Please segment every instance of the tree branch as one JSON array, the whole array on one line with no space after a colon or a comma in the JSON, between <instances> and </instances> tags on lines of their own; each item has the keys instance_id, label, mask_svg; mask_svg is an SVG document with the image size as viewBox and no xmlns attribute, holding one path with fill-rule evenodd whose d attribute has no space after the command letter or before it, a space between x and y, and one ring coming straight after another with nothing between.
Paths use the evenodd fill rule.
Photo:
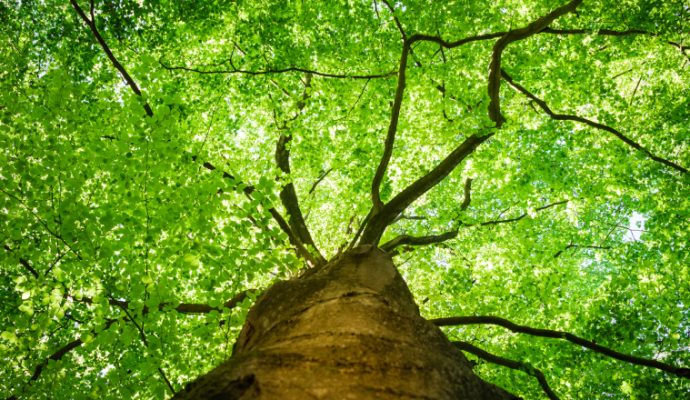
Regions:
<instances>
[{"instance_id":1,"label":"tree branch","mask_svg":"<svg viewBox=\"0 0 690 400\"><path fill-rule=\"evenodd\" d=\"M501 61L502 53L510 43L524 39L541 31L559 17L575 10L582 2L582 0L573 0L568 3L554 10L548 14L536 20L525 27L512 30L501 37L494 45L491 60L489 67L488 92L490 98L489 111L489 116L496 124L499 129L505 120L500 111L500 98L499 94L501 74Z\"/></svg>"},{"instance_id":2,"label":"tree branch","mask_svg":"<svg viewBox=\"0 0 690 400\"><path fill-rule=\"evenodd\" d=\"M261 75L268 75L288 73L303 73L326 78L343 79L363 79L365 80L381 78L388 78L396 75L397 71L393 71L375 74L341 74L322 72L316 70L298 67L291 67L275 69L269 69L257 71L246 70L238 69L233 66L229 69L215 70L205 70L196 68L181 66L173 66L167 65L160 59L159 64L165 69L170 71L179 70L201 74L237 74L254 76Z\"/></svg>"},{"instance_id":3,"label":"tree branch","mask_svg":"<svg viewBox=\"0 0 690 400\"><path fill-rule=\"evenodd\" d=\"M128 85L137 96L142 97L142 93L137 84L122 65L117 59L99 32L95 24L95 19L89 19L79 5L76 0L70 0L71 4L79 16L92 32L97 41L104 51L106 55L113 65L119 72ZM148 117L153 117L153 112L149 104L146 101L143 106ZM93 17L93 3L91 3L91 14Z\"/></svg>"},{"instance_id":4,"label":"tree branch","mask_svg":"<svg viewBox=\"0 0 690 400\"><path fill-rule=\"evenodd\" d=\"M636 365L654 368L666 372L670 373L682 378L690 379L690 368L678 367L660 362L656 360L638 357L621 353L593 342L566 332L544 329L533 328L526 326L516 324L508 320L499 317L491 316L463 316L459 317L440 318L429 320L437 326L453 326L462 325L485 324L497 325L505 328L517 333L522 333L534 336L549 338L562 339L615 359Z\"/></svg>"},{"instance_id":5,"label":"tree branch","mask_svg":"<svg viewBox=\"0 0 690 400\"><path fill-rule=\"evenodd\" d=\"M142 326L138 323L136 321L129 312L126 307L121 307L127 317L132 323L138 331L140 335L140 338L145 347L148 348L149 344ZM170 382L162 368L163 367L158 366L157 370L169 389L173 396L176 394L174 388Z\"/></svg>"},{"instance_id":6,"label":"tree branch","mask_svg":"<svg viewBox=\"0 0 690 400\"><path fill-rule=\"evenodd\" d=\"M508 219L487 221L476 224L466 224L459 220L459 227L441 234L416 237L407 235L400 235L380 246L381 249L390 253L396 248L403 245L414 246L421 246L441 243L453 239L458 235L460 226L466 227L477 226L484 226L501 224L506 223L516 222L526 217L529 213L524 213L517 217ZM541 211L559 205L567 203L568 200L558 201L535 209L535 211ZM469 197L469 191L465 194ZM467 189L467 180L466 187Z\"/></svg>"},{"instance_id":7,"label":"tree branch","mask_svg":"<svg viewBox=\"0 0 690 400\"><path fill-rule=\"evenodd\" d=\"M310 246L316 254L315 261L317 265L324 264L326 261L319 251L309 231L300 208L299 203L294 185L291 181L282 187L280 194L280 199L288 214L289 225L296 239L303 246ZM284 130L277 141L275 154L276 164L283 173L289 176L291 175L290 162L290 152L288 145L292 139L292 135ZM305 87L305 91L302 99L298 105L298 109L301 111L305 105L308 96L307 91L311 86L311 75L307 73Z\"/></svg>"},{"instance_id":8,"label":"tree branch","mask_svg":"<svg viewBox=\"0 0 690 400\"><path fill-rule=\"evenodd\" d=\"M50 360L57 361L61 360L64 356L73 350L79 347L84 343L81 338L77 338L61 347L53 353L41 363L37 364L31 377L29 381L36 381L40 376L43 370ZM108 319L102 330L108 329L118 319ZM91 331L92 335L97 335L97 332Z\"/></svg>"},{"instance_id":9,"label":"tree branch","mask_svg":"<svg viewBox=\"0 0 690 400\"><path fill-rule=\"evenodd\" d=\"M460 211L465 211L469 206L471 202L471 185L473 180L471 178L467 178L465 181L463 189L464 191L464 196L463 201L460 207Z\"/></svg>"},{"instance_id":10,"label":"tree branch","mask_svg":"<svg viewBox=\"0 0 690 400\"><path fill-rule=\"evenodd\" d=\"M380 187L392 154L401 108L406 81L406 68L407 60L410 49L410 44L404 40L398 75L397 86L392 108L390 121L384 145L384 151L379 164L375 172L371 188L372 209L374 216L383 207L383 203L380 197Z\"/></svg>"},{"instance_id":11,"label":"tree branch","mask_svg":"<svg viewBox=\"0 0 690 400\"><path fill-rule=\"evenodd\" d=\"M69 0L73 7L92 32L98 42L115 68L120 72L132 90L137 96L142 97L142 94L138 86L113 54L109 47L100 34L95 25L95 21L88 18L75 0ZM278 223L279 227L286 233L291 243L295 248L297 254L301 256L314 265L316 262L306 249L299 242L297 238L283 218L274 208L270 208L269 211L274 220ZM254 190L254 186L247 185L243 187L244 193L249 197ZM153 117L153 111L148 103L144 103L144 108L148 117ZM223 177L234 181L239 185L243 183L236 180L234 176L226 172L223 172ZM217 169L214 165L207 161L203 163L203 167L211 171ZM196 161L197 157L193 155L192 160Z\"/></svg>"},{"instance_id":12,"label":"tree branch","mask_svg":"<svg viewBox=\"0 0 690 400\"><path fill-rule=\"evenodd\" d=\"M619 131L611 127L579 116L566 114L559 114L552 111L545 101L539 98L522 86L516 82L502 69L501 74L508 84L531 99L535 103L548 115L554 120L565 121L572 121L585 124L597 129L603 130L612 134L632 148L644 154L648 157L655 161L670 167L684 174L688 174L688 170L680 165L656 155L639 144L626 136Z\"/></svg>"},{"instance_id":13,"label":"tree branch","mask_svg":"<svg viewBox=\"0 0 690 400\"><path fill-rule=\"evenodd\" d=\"M553 258L558 258L564 252L572 248L576 248L597 249L611 249L611 247L609 246L586 245L584 245L568 244L564 249L560 250L554 254Z\"/></svg>"},{"instance_id":14,"label":"tree branch","mask_svg":"<svg viewBox=\"0 0 690 400\"><path fill-rule=\"evenodd\" d=\"M38 272L31 266L28 260L21 257L19 257L18 261L24 268L34 276L34 278L38 278L39 276ZM12 250L9 246L5 244L3 247L6 251L11 252Z\"/></svg>"},{"instance_id":15,"label":"tree branch","mask_svg":"<svg viewBox=\"0 0 690 400\"><path fill-rule=\"evenodd\" d=\"M377 245L381 236L389 224L413 202L445 178L460 163L468 156L482 143L491 137L493 133L481 136L474 134L467 138L457 147L442 161L438 165L425 175L421 177L404 189L386 204L381 209L379 213L371 216L361 235L360 244L370 244Z\"/></svg>"},{"instance_id":16,"label":"tree branch","mask_svg":"<svg viewBox=\"0 0 690 400\"><path fill-rule=\"evenodd\" d=\"M212 311L222 312L224 308L227 309L232 309L247 298L249 294L257 292L255 289L247 289L237 294L220 306L214 307L207 304L199 303L180 303L172 309L182 314L202 314L209 313ZM129 301L110 298L108 300L108 304L123 309L129 309ZM84 297L75 301L87 304L93 304L93 299L88 297ZM163 310L170 306L170 303L163 302L158 305L158 310ZM148 314L150 311L147 305L142 308L142 314Z\"/></svg>"},{"instance_id":17,"label":"tree branch","mask_svg":"<svg viewBox=\"0 0 690 400\"><path fill-rule=\"evenodd\" d=\"M399 20L395 14L395 10L391 5L388 0L382 0L383 4L384 3L391 13L395 24L400 33L403 40L404 41L408 38Z\"/></svg>"},{"instance_id":18,"label":"tree branch","mask_svg":"<svg viewBox=\"0 0 690 400\"><path fill-rule=\"evenodd\" d=\"M453 344L459 349L474 355L489 362L524 372L532 377L536 378L548 398L552 400L560 400L550 387L544 375L541 371L526 363L508 359L492 354L469 343L461 341L454 341Z\"/></svg>"}]
</instances>

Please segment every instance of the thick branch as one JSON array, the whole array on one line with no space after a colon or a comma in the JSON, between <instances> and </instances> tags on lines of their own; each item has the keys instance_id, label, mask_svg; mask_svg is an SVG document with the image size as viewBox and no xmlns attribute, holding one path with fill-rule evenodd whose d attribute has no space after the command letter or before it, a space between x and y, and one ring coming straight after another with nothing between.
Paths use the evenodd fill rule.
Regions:
<instances>
[{"instance_id":1,"label":"thick branch","mask_svg":"<svg viewBox=\"0 0 690 400\"><path fill-rule=\"evenodd\" d=\"M550 387L544 375L541 371L526 363L508 359L492 354L469 343L461 341L454 341L453 344L459 349L474 355L489 362L524 372L536 379L550 400L560 400Z\"/></svg>"},{"instance_id":2,"label":"thick branch","mask_svg":"<svg viewBox=\"0 0 690 400\"><path fill-rule=\"evenodd\" d=\"M464 193L464 196L463 201L460 207L460 211L465 211L469 206L471 202L471 185L473 180L471 178L467 178L465 181L463 189Z\"/></svg>"},{"instance_id":3,"label":"thick branch","mask_svg":"<svg viewBox=\"0 0 690 400\"><path fill-rule=\"evenodd\" d=\"M546 15L536 20L525 27L509 31L494 44L491 61L489 66L488 93L490 98L489 113L491 120L495 122L498 129L505 121L500 110L500 98L499 94L501 74L501 62L502 52L510 43L524 39L541 31L559 17L575 10L583 0L573 0L568 3L558 8Z\"/></svg>"},{"instance_id":4,"label":"thick branch","mask_svg":"<svg viewBox=\"0 0 690 400\"><path fill-rule=\"evenodd\" d=\"M653 160L670 167L685 174L689 173L687 169L673 162L658 156L653 153L615 129L606 125L581 117L575 115L563 114L559 114L552 111L545 101L537 97L527 89L516 82L502 69L501 74L508 84L531 99L535 103L548 115L554 120L565 121L572 121L585 124L597 129L603 130L612 134L632 148L644 154Z\"/></svg>"},{"instance_id":5,"label":"thick branch","mask_svg":"<svg viewBox=\"0 0 690 400\"><path fill-rule=\"evenodd\" d=\"M106 55L113 65L120 73L128 85L137 96L141 97L142 95L141 91L136 83L115 56L101 35L96 26L93 17L90 20L75 0L69 0L72 6L80 17L90 29L97 41L104 51ZM148 103L144 103L143 107L144 107L146 113L149 117L153 117L153 112Z\"/></svg>"},{"instance_id":6,"label":"thick branch","mask_svg":"<svg viewBox=\"0 0 690 400\"><path fill-rule=\"evenodd\" d=\"M381 236L388 225L413 202L445 178L459 164L477 148L482 143L491 137L493 133L481 136L472 135L467 138L442 161L428 173L418 179L403 190L381 208L380 212L372 216L364 229L360 240L360 244L372 244L377 245Z\"/></svg>"},{"instance_id":7,"label":"thick branch","mask_svg":"<svg viewBox=\"0 0 690 400\"><path fill-rule=\"evenodd\" d=\"M406 68L407 60L410 49L410 44L404 41L398 74L398 78L396 90L392 108L390 121L384 145L384 151L379 164L377 168L372 182L371 195L374 213L375 214L384 206L380 197L380 187L392 154L394 142L398 124L406 81Z\"/></svg>"},{"instance_id":8,"label":"thick branch","mask_svg":"<svg viewBox=\"0 0 690 400\"><path fill-rule=\"evenodd\" d=\"M636 365L650 367L676 375L680 377L690 379L690 368L677 367L654 360L634 356L621 353L593 342L566 332L544 329L533 328L526 326L516 324L508 320L499 317L491 316L464 316L460 317L454 317L434 319L430 321L438 326L450 326L480 324L487 324L498 325L517 333L522 333L534 336L549 338L562 339L615 359Z\"/></svg>"},{"instance_id":9,"label":"thick branch","mask_svg":"<svg viewBox=\"0 0 690 400\"><path fill-rule=\"evenodd\" d=\"M326 261L317 248L309 231L300 208L298 199L293 182L288 182L282 189L280 193L280 199L288 214L289 225L296 239L303 246L310 246L316 254L315 261L319 264L324 264ZM291 176L289 143L292 139L292 135L288 132L282 132L277 142L275 154L276 163L280 170L287 176ZM307 96L307 91L310 86L311 79L311 75L307 74L305 86L305 93L302 100L299 104L300 111L304 107Z\"/></svg>"}]
</instances>

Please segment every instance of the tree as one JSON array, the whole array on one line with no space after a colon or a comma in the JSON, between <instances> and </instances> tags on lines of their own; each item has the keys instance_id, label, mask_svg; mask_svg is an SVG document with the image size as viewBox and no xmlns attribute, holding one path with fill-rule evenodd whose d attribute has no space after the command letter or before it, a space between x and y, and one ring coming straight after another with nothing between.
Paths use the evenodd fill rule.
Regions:
<instances>
[{"instance_id":1,"label":"tree","mask_svg":"<svg viewBox=\"0 0 690 400\"><path fill-rule=\"evenodd\" d=\"M348 391L360 397L576 398L655 399L684 398L690 390L690 183L690 87L689 6L680 1L624 0L615 2L549 1L352 1L156 2L74 1L0 3L2 30L0 111L1 345L3 398L192 398L222 390L227 398L334 396L333 391Z\"/></svg>"}]
</instances>

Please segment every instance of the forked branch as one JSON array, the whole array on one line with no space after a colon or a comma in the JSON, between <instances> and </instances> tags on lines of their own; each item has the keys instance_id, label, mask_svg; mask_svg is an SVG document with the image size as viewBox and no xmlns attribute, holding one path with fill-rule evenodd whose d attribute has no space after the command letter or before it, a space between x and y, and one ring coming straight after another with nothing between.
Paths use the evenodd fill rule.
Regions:
<instances>
[{"instance_id":1,"label":"forked branch","mask_svg":"<svg viewBox=\"0 0 690 400\"><path fill-rule=\"evenodd\" d=\"M543 373L538 369L526 363L505 358L492 354L469 343L461 341L452 342L454 346L463 351L474 355L488 362L524 372L537 379L538 382L549 399L554 400L560 400L550 387Z\"/></svg>"},{"instance_id":2,"label":"forked branch","mask_svg":"<svg viewBox=\"0 0 690 400\"><path fill-rule=\"evenodd\" d=\"M437 244L445 242L455 238L458 235L460 227L482 226L486 226L502 224L516 222L521 220L529 215L529 213L523 213L517 217L506 219L497 219L474 224L466 224L458 220L458 227L442 234L421 236L400 235L380 246L381 249L387 252L392 253L396 248L404 245L409 246L420 246ZM558 201L535 209L534 212L542 211L558 205L566 204L568 200Z\"/></svg>"},{"instance_id":3,"label":"forked branch","mask_svg":"<svg viewBox=\"0 0 690 400\"><path fill-rule=\"evenodd\" d=\"M670 373L682 378L690 379L690 368L678 367L660 362L656 360L638 357L618 352L567 332L545 329L540 329L516 324L503 318L492 316L463 316L459 317L440 318L429 320L437 326L454 326L463 325L486 324L497 325L505 328L517 333L522 333L534 336L547 338L562 339L615 359L636 365L654 368L666 372Z\"/></svg>"},{"instance_id":4,"label":"forked branch","mask_svg":"<svg viewBox=\"0 0 690 400\"><path fill-rule=\"evenodd\" d=\"M536 20L525 27L512 30L501 37L494 45L491 60L489 67L488 92L490 98L489 113L491 120L495 122L498 129L505 121L500 110L500 98L499 94L501 74L501 61L502 53L509 44L526 38L540 32L560 16L575 11L578 6L582 3L582 0L573 0L568 3L554 10L548 14Z\"/></svg>"},{"instance_id":5,"label":"forked branch","mask_svg":"<svg viewBox=\"0 0 690 400\"><path fill-rule=\"evenodd\" d=\"M493 133L482 135L478 135L474 134L468 137L443 160L427 174L421 177L404 189L392 199L382 207L378 213L372 214L363 230L359 244L370 244L377 245L381 236L389 224L413 202L444 179L447 176L467 157L482 143L492 137Z\"/></svg>"},{"instance_id":6,"label":"forked branch","mask_svg":"<svg viewBox=\"0 0 690 400\"><path fill-rule=\"evenodd\" d=\"M676 163L658 156L612 127L575 115L554 113L544 100L539 98L524 87L516 82L502 69L501 74L508 84L529 98L543 110L550 117L555 120L564 121L572 121L582 123L597 129L611 133L629 146L645 155L651 159L674 169L684 174L688 174L688 170Z\"/></svg>"}]
</instances>

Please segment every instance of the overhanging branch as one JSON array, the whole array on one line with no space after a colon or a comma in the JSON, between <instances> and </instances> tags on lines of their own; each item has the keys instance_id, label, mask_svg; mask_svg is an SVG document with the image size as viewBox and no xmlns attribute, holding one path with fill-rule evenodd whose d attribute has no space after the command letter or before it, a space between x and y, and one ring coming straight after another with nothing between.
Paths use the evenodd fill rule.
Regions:
<instances>
[{"instance_id":1,"label":"overhanging branch","mask_svg":"<svg viewBox=\"0 0 690 400\"><path fill-rule=\"evenodd\" d=\"M505 358L492 354L469 343L461 341L454 341L452 344L462 351L470 353L489 362L524 372L537 379L538 382L549 399L554 400L560 400L550 387L543 373L529 364Z\"/></svg>"},{"instance_id":2,"label":"overhanging branch","mask_svg":"<svg viewBox=\"0 0 690 400\"><path fill-rule=\"evenodd\" d=\"M500 110L500 98L499 94L501 75L501 61L502 53L509 44L526 38L540 32L560 16L574 11L582 2L582 0L573 0L568 3L554 10L548 14L536 20L525 27L509 31L496 42L493 48L491 60L489 67L488 92L490 98L489 113L491 120L495 122L498 129L505 121Z\"/></svg>"},{"instance_id":3,"label":"overhanging branch","mask_svg":"<svg viewBox=\"0 0 690 400\"><path fill-rule=\"evenodd\" d=\"M438 326L452 326L465 325L486 324L497 325L505 328L517 333L523 333L533 336L565 340L609 357L632 364L653 368L676 375L678 377L690 379L690 368L677 367L672 365L663 363L656 360L638 357L618 352L567 332L545 329L540 329L516 324L503 318L492 316L462 316L460 317L453 317L433 319L429 321Z\"/></svg>"},{"instance_id":4,"label":"overhanging branch","mask_svg":"<svg viewBox=\"0 0 690 400\"><path fill-rule=\"evenodd\" d=\"M507 83L533 101L550 117L555 120L564 121L570 121L582 123L597 129L605 131L612 134L632 148L642 153L651 159L674 169L684 174L689 173L687 169L671 161L658 156L623 134L619 131L611 127L576 115L554 113L545 101L539 98L524 87L516 82L502 69L501 74Z\"/></svg>"}]
</instances>

